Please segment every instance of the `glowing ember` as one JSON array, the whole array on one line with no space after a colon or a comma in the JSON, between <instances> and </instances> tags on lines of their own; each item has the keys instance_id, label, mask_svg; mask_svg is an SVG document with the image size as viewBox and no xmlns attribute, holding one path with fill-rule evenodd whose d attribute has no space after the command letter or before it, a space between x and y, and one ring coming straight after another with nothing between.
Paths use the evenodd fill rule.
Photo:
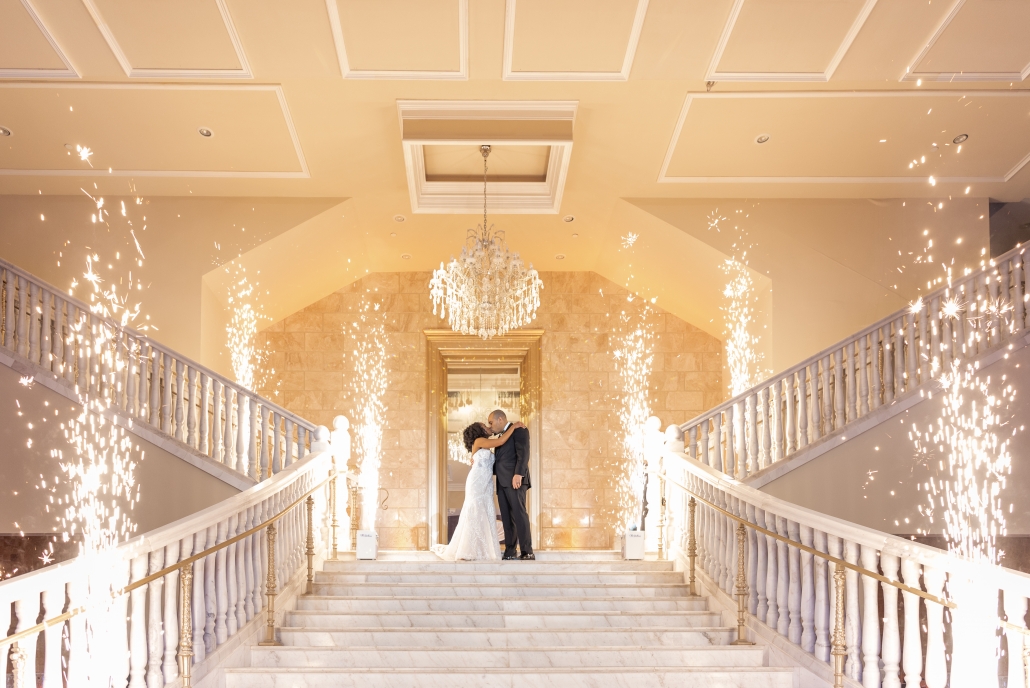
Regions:
<instances>
[{"instance_id":1,"label":"glowing ember","mask_svg":"<svg viewBox=\"0 0 1030 688\"><path fill-rule=\"evenodd\" d=\"M35 381L33 376L21 376L19 380L19 384L27 387L31 387Z\"/></svg>"},{"instance_id":2,"label":"glowing ember","mask_svg":"<svg viewBox=\"0 0 1030 688\"><path fill-rule=\"evenodd\" d=\"M751 333L754 318L756 297L754 290L754 284L746 264L733 257L725 261L721 268L728 278L723 293L727 300L726 305L720 307L726 317L726 330L725 352L731 379L731 396L741 394L753 385L758 373L761 356L756 350L759 338Z\"/></svg>"}]
</instances>

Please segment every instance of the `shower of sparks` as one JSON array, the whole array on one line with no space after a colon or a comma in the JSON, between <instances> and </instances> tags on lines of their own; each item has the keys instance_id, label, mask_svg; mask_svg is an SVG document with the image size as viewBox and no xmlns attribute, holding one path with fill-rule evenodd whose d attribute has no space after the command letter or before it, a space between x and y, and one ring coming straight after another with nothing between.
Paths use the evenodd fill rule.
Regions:
<instances>
[{"instance_id":1,"label":"shower of sparks","mask_svg":"<svg viewBox=\"0 0 1030 688\"><path fill-rule=\"evenodd\" d=\"M355 447L358 460L358 483L362 490L362 530L371 530L375 528L377 514L386 408L384 401L389 381L387 343L385 328L385 315L379 303L373 301L366 292L358 308L357 318L350 326L352 374L355 427Z\"/></svg>"},{"instance_id":2,"label":"shower of sparks","mask_svg":"<svg viewBox=\"0 0 1030 688\"><path fill-rule=\"evenodd\" d=\"M266 367L268 352L258 346L257 337L260 321L270 319L262 313L258 299L259 293L254 284L250 282L244 268L235 263L230 263L225 268L226 272L234 271L229 289L228 301L231 312L230 320L226 326L227 345L236 382L251 391L264 387L268 381L274 377L275 369Z\"/></svg>"},{"instance_id":3,"label":"shower of sparks","mask_svg":"<svg viewBox=\"0 0 1030 688\"><path fill-rule=\"evenodd\" d=\"M627 236L621 237L622 245L623 248L631 248L635 244L639 237L639 235L630 231Z\"/></svg>"},{"instance_id":4,"label":"shower of sparks","mask_svg":"<svg viewBox=\"0 0 1030 688\"><path fill-rule=\"evenodd\" d=\"M720 307L725 315L725 351L731 378L731 395L735 396L744 392L754 384L762 356L755 350L760 339L751 333L754 322L756 296L753 281L746 265L735 258L729 258L720 267L728 278L723 294L726 298L726 304Z\"/></svg>"},{"instance_id":5,"label":"shower of sparks","mask_svg":"<svg viewBox=\"0 0 1030 688\"><path fill-rule=\"evenodd\" d=\"M620 535L623 529L644 528L642 519L638 520L643 494L646 465L645 442L645 421L652 415L650 403L650 381L653 368L655 335L653 319L654 311L645 299L639 306L629 306L619 314L623 333L613 336L618 429L622 450L616 461L622 464L614 467L617 516L616 522ZM627 300L632 305L637 297L631 296Z\"/></svg>"},{"instance_id":6,"label":"shower of sparks","mask_svg":"<svg viewBox=\"0 0 1030 688\"><path fill-rule=\"evenodd\" d=\"M708 222L708 230L714 229L718 232L721 232L720 225L721 222L726 220L726 217L719 215L719 211L717 207L715 210L709 213L707 218Z\"/></svg>"},{"instance_id":7,"label":"shower of sparks","mask_svg":"<svg viewBox=\"0 0 1030 688\"><path fill-rule=\"evenodd\" d=\"M21 376L19 380L19 384L26 387L32 387L35 381L33 376Z\"/></svg>"},{"instance_id":8,"label":"shower of sparks","mask_svg":"<svg viewBox=\"0 0 1030 688\"><path fill-rule=\"evenodd\" d=\"M77 144L76 149L79 155L80 161L84 161L88 163L91 167L93 166L89 158L93 155L93 151L89 148Z\"/></svg>"}]
</instances>

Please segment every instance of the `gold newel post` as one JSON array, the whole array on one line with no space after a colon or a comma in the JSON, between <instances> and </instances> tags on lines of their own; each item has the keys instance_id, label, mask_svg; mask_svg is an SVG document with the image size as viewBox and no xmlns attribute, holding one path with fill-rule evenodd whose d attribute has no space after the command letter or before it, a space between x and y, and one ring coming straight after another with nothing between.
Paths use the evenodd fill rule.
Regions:
<instances>
[{"instance_id":1,"label":"gold newel post","mask_svg":"<svg viewBox=\"0 0 1030 688\"><path fill-rule=\"evenodd\" d=\"M350 538L352 551L356 551L357 535L359 528L360 515L359 492L356 482L352 481L350 492L349 515L350 513Z\"/></svg>"},{"instance_id":2,"label":"gold newel post","mask_svg":"<svg viewBox=\"0 0 1030 688\"><path fill-rule=\"evenodd\" d=\"M845 568L842 563L837 562L835 566L834 574L835 596L835 615L831 654L833 659L834 673L834 688L844 688L844 671L847 652L845 636Z\"/></svg>"},{"instance_id":3,"label":"gold newel post","mask_svg":"<svg viewBox=\"0 0 1030 688\"><path fill-rule=\"evenodd\" d=\"M261 646L277 646L282 644L275 640L275 602L277 583L275 568L275 544L277 532L274 522L267 527L268 570L266 581L267 609L266 639L258 643Z\"/></svg>"},{"instance_id":4,"label":"gold newel post","mask_svg":"<svg viewBox=\"0 0 1030 688\"><path fill-rule=\"evenodd\" d=\"M12 684L13 688L25 688L24 675L25 666L27 654L19 645L16 641L11 646L9 654L12 665Z\"/></svg>"},{"instance_id":5,"label":"gold newel post","mask_svg":"<svg viewBox=\"0 0 1030 688\"><path fill-rule=\"evenodd\" d=\"M307 560L307 574L305 595L310 595L314 593L313 586L314 577L313 574L313 560L315 552L314 546L313 527L313 513L314 501L313 496L309 495L306 500L307 522L306 545L305 553Z\"/></svg>"},{"instance_id":6,"label":"gold newel post","mask_svg":"<svg viewBox=\"0 0 1030 688\"><path fill-rule=\"evenodd\" d=\"M660 503L660 510L658 526L658 560L667 560L667 553L665 545L665 533L667 522L666 482L663 463L663 460L659 465L659 470L658 475L659 481Z\"/></svg>"},{"instance_id":7,"label":"gold newel post","mask_svg":"<svg viewBox=\"0 0 1030 688\"><path fill-rule=\"evenodd\" d=\"M697 555L696 526L696 511L697 503L694 497L691 497L688 503L689 512L688 523L688 540L687 553L689 560L689 596L697 596L696 578L695 567Z\"/></svg>"},{"instance_id":8,"label":"gold newel post","mask_svg":"<svg viewBox=\"0 0 1030 688\"><path fill-rule=\"evenodd\" d=\"M754 645L746 637L746 628L747 606L748 587L746 579L745 549L746 535L746 528L741 522L736 529L737 541L738 568L735 591L738 603L738 618L737 639L730 644L737 645Z\"/></svg>"},{"instance_id":9,"label":"gold newel post","mask_svg":"<svg viewBox=\"0 0 1030 688\"><path fill-rule=\"evenodd\" d=\"M193 564L191 563L182 567L180 571L180 628L179 649L177 655L181 679L181 688L191 688L191 674L193 654L192 594L193 582Z\"/></svg>"}]
</instances>

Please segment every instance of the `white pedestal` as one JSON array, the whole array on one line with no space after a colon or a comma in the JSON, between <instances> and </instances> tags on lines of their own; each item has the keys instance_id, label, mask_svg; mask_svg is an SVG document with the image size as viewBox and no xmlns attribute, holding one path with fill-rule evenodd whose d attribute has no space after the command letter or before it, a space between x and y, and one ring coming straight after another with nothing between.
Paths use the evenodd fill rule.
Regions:
<instances>
[{"instance_id":1,"label":"white pedestal","mask_svg":"<svg viewBox=\"0 0 1030 688\"><path fill-rule=\"evenodd\" d=\"M625 560L640 560L644 559L645 547L645 533L640 531L627 531L623 537L623 552Z\"/></svg>"},{"instance_id":2,"label":"white pedestal","mask_svg":"<svg viewBox=\"0 0 1030 688\"><path fill-rule=\"evenodd\" d=\"M357 534L356 559L361 560L376 560L378 551L378 535L376 531L359 530Z\"/></svg>"}]
</instances>

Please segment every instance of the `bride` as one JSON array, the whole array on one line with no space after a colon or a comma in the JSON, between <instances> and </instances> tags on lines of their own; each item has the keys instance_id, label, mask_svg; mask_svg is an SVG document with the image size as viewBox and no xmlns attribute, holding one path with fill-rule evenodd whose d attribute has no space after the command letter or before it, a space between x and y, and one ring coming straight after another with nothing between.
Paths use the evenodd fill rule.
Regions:
<instances>
[{"instance_id":1,"label":"bride","mask_svg":"<svg viewBox=\"0 0 1030 688\"><path fill-rule=\"evenodd\" d=\"M513 422L499 438L490 439L487 425L477 422L468 426L463 433L465 447L473 456L474 462L466 480L465 497L457 525L448 545L434 545L431 550L444 560L499 560L501 556L496 526L496 512L494 500L494 455L491 450L505 443L516 428L526 426L520 422Z\"/></svg>"}]
</instances>

